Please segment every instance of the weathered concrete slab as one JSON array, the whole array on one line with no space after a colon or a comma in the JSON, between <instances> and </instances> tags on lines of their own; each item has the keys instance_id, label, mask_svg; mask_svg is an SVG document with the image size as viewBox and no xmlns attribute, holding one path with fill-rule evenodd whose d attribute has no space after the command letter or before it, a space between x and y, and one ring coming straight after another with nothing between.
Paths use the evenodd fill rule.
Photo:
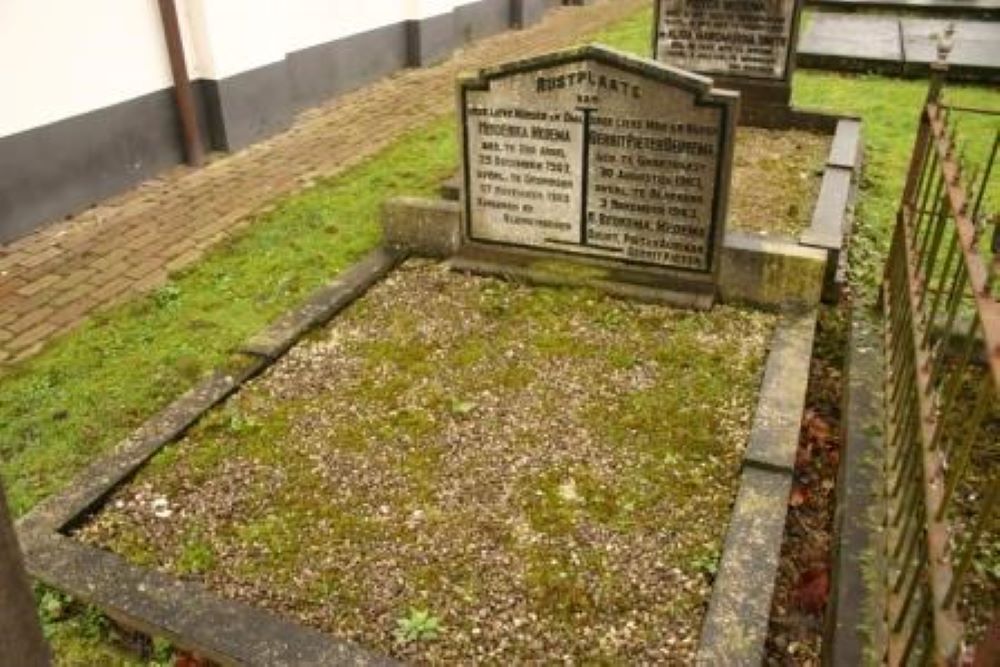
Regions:
<instances>
[{"instance_id":1,"label":"weathered concrete slab","mask_svg":"<svg viewBox=\"0 0 1000 667\"><path fill-rule=\"evenodd\" d=\"M898 18L891 17L824 13L816 14L800 40L799 49L800 64L808 65L810 56L821 56L827 58L852 59L894 64L901 64L903 60L902 42Z\"/></svg>"},{"instance_id":2,"label":"weathered concrete slab","mask_svg":"<svg viewBox=\"0 0 1000 667\"><path fill-rule=\"evenodd\" d=\"M850 335L847 348L841 454L837 500L834 522L834 552L831 603L828 611L830 636L823 644L827 649L825 665L857 665L865 663L866 631L878 633L875 620L867 617L866 611L880 608L872 601L878 593L871 588L869 569L875 567L872 557L882 539L877 527L881 522L869 513L880 507L881 465L883 458L883 350L880 322L855 308L852 313Z\"/></svg>"},{"instance_id":3,"label":"weathered concrete slab","mask_svg":"<svg viewBox=\"0 0 1000 667\"><path fill-rule=\"evenodd\" d=\"M839 250L844 242L844 225L845 215L852 189L853 169L830 168L825 170L819 194L810 227L799 237L802 243L809 246L835 250Z\"/></svg>"},{"instance_id":4,"label":"weathered concrete slab","mask_svg":"<svg viewBox=\"0 0 1000 667\"><path fill-rule=\"evenodd\" d=\"M454 200L433 200L409 197L401 197L392 199L384 203L382 214L383 236L385 243L394 247L404 248L418 255L439 258L449 257L457 251L461 242L460 209L458 202ZM459 193L456 186L456 200Z\"/></svg>"},{"instance_id":5,"label":"weathered concrete slab","mask_svg":"<svg viewBox=\"0 0 1000 667\"><path fill-rule=\"evenodd\" d=\"M801 423L805 403L816 322L816 309L808 309L803 311L786 313L775 331L767 359L758 408L755 416L748 447L744 457L744 463L791 474L794 470Z\"/></svg>"},{"instance_id":6,"label":"weathered concrete slab","mask_svg":"<svg viewBox=\"0 0 1000 667\"><path fill-rule=\"evenodd\" d=\"M696 664L707 667L720 665L757 667L763 663L765 643L792 479L789 473L746 467L743 472L740 489L725 542L723 555L702 632Z\"/></svg>"},{"instance_id":7,"label":"weathered concrete slab","mask_svg":"<svg viewBox=\"0 0 1000 667\"><path fill-rule=\"evenodd\" d=\"M846 118L839 121L836 128L833 141L827 163L827 167L836 167L854 170L860 165L862 157L862 150L861 137L862 123L860 119Z\"/></svg>"},{"instance_id":8,"label":"weathered concrete slab","mask_svg":"<svg viewBox=\"0 0 1000 667\"><path fill-rule=\"evenodd\" d=\"M742 302L760 306L773 307L791 303L814 304L820 300L827 261L827 251L801 246L793 239L780 239L731 229L724 243L719 286L721 300L725 302Z\"/></svg>"},{"instance_id":9,"label":"weathered concrete slab","mask_svg":"<svg viewBox=\"0 0 1000 667\"><path fill-rule=\"evenodd\" d=\"M867 10L883 10L904 12L916 12L927 15L964 16L988 19L1000 16L1000 0L810 0L808 4L815 7L828 8L844 11Z\"/></svg>"},{"instance_id":10,"label":"weathered concrete slab","mask_svg":"<svg viewBox=\"0 0 1000 667\"><path fill-rule=\"evenodd\" d=\"M801 39L799 50L799 65L809 67L855 71L872 71L901 76L925 76L930 63L936 61L938 39L949 23L954 25L953 47L948 58L950 78L981 81L1000 81L1000 22L993 21L904 18L866 14L818 13Z\"/></svg>"},{"instance_id":11,"label":"weathered concrete slab","mask_svg":"<svg viewBox=\"0 0 1000 667\"><path fill-rule=\"evenodd\" d=\"M926 65L937 60L937 45L939 36L943 34L949 24L954 26L953 47L948 59L951 66L990 69L1000 69L1000 23L962 20L954 21L927 19L901 18L900 22L903 39L904 60L908 64L919 64Z\"/></svg>"},{"instance_id":12,"label":"weathered concrete slab","mask_svg":"<svg viewBox=\"0 0 1000 667\"><path fill-rule=\"evenodd\" d=\"M132 566L116 555L81 544L67 537L52 535L45 539L32 541L26 549L31 574L47 583L71 594L79 600L98 606L115 619L148 634L165 637L180 647L224 665L295 666L325 666L329 665L386 666L398 663L248 605L214 597L198 585L151 570Z\"/></svg>"}]
</instances>

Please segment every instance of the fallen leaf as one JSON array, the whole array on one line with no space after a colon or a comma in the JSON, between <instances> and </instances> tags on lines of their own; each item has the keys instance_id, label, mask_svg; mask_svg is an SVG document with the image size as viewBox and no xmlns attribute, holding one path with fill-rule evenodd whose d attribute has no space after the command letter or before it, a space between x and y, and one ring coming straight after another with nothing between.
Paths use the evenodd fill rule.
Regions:
<instances>
[{"instance_id":1,"label":"fallen leaf","mask_svg":"<svg viewBox=\"0 0 1000 667\"><path fill-rule=\"evenodd\" d=\"M806 487L799 485L795 485L791 493L788 505L791 507L799 507L807 501L809 496L808 490Z\"/></svg>"},{"instance_id":2,"label":"fallen leaf","mask_svg":"<svg viewBox=\"0 0 1000 667\"><path fill-rule=\"evenodd\" d=\"M817 615L822 613L826 606L830 590L829 572L827 566L818 566L803 572L799 579L794 595L795 602L800 609L807 613Z\"/></svg>"}]
</instances>

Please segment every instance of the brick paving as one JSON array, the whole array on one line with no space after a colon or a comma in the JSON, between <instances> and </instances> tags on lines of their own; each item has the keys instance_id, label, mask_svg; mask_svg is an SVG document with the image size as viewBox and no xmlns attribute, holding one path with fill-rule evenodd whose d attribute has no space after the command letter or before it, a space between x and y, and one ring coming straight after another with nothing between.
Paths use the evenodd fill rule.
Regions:
<instances>
[{"instance_id":1,"label":"brick paving","mask_svg":"<svg viewBox=\"0 0 1000 667\"><path fill-rule=\"evenodd\" d=\"M230 232L246 223L273 200L309 186L318 179L335 175L387 146L401 134L429 123L454 109L456 76L482 66L569 46L646 6L649 0L605 0L594 5L554 9L541 23L522 31L512 31L469 45L438 66L401 72L300 114L290 129L238 153L219 157L200 170L181 166L86 211L0 248L0 364L33 355L50 339L73 328L93 312L163 284L169 274L189 265Z\"/></svg>"}]
</instances>

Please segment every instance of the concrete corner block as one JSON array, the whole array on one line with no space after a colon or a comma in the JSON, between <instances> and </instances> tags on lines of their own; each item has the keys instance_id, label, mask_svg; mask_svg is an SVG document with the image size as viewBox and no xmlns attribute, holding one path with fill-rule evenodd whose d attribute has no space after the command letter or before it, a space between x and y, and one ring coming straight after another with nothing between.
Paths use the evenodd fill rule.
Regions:
<instances>
[{"instance_id":1,"label":"concrete corner block","mask_svg":"<svg viewBox=\"0 0 1000 667\"><path fill-rule=\"evenodd\" d=\"M827 259L827 251L802 246L789 239L777 239L740 231L731 231L726 234L721 261L719 283L720 296L724 302L743 302L766 307L776 307L796 303L810 305L820 302Z\"/></svg>"},{"instance_id":2,"label":"concrete corner block","mask_svg":"<svg viewBox=\"0 0 1000 667\"><path fill-rule=\"evenodd\" d=\"M800 240L803 244L835 251L839 251L843 247L847 212L852 193L853 167L848 168L832 167L825 170L818 198L810 226L802 235Z\"/></svg>"},{"instance_id":3,"label":"concrete corner block","mask_svg":"<svg viewBox=\"0 0 1000 667\"><path fill-rule=\"evenodd\" d=\"M768 357L757 408L744 463L791 474L794 470L802 417L805 405L817 315L815 308L785 313L774 332Z\"/></svg>"},{"instance_id":4,"label":"concrete corner block","mask_svg":"<svg viewBox=\"0 0 1000 667\"><path fill-rule=\"evenodd\" d=\"M827 163L828 167L836 167L853 170L857 168L860 164L862 154L861 145L861 138L862 122L858 119L846 118L840 120L837 124L833 142Z\"/></svg>"},{"instance_id":5,"label":"concrete corner block","mask_svg":"<svg viewBox=\"0 0 1000 667\"><path fill-rule=\"evenodd\" d=\"M452 255L458 250L460 243L460 207L458 202L407 197L390 199L383 205L382 220L385 244L403 249L417 255L439 258L445 258Z\"/></svg>"},{"instance_id":6,"label":"concrete corner block","mask_svg":"<svg viewBox=\"0 0 1000 667\"><path fill-rule=\"evenodd\" d=\"M702 630L696 664L707 667L721 665L756 667L763 663L771 606L784 531L788 499L793 477L788 473L747 467L742 474L741 485L726 538L722 560Z\"/></svg>"}]
</instances>

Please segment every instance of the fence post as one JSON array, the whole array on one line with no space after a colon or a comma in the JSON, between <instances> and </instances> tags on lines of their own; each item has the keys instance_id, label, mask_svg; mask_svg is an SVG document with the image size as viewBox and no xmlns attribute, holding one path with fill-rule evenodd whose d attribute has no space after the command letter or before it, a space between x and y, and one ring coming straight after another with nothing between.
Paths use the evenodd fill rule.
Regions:
<instances>
[{"instance_id":1,"label":"fence post","mask_svg":"<svg viewBox=\"0 0 1000 667\"><path fill-rule=\"evenodd\" d=\"M38 618L34 596L25 571L17 537L9 511L3 487L0 482L0 664L22 667L41 667L50 665L49 650L44 640Z\"/></svg>"}]
</instances>

